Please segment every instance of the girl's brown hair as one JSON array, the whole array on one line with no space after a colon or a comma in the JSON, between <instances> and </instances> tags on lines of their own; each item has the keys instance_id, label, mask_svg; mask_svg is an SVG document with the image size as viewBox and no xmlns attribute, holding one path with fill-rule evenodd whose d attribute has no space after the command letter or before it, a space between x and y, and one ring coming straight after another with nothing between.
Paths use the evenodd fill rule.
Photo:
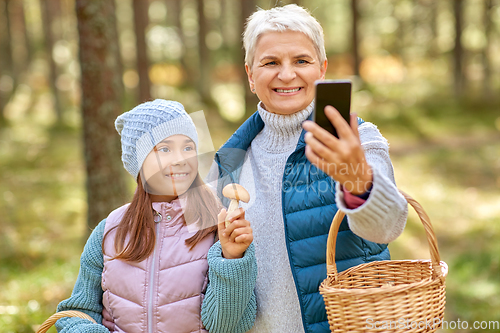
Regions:
<instances>
[{"instance_id":1,"label":"girl's brown hair","mask_svg":"<svg viewBox=\"0 0 500 333\"><path fill-rule=\"evenodd\" d=\"M137 180L138 186L131 202L119 224L106 232L103 238L103 254L104 252L104 242L111 231L117 228L116 232L114 246L117 254L113 259L120 259L133 262L139 262L145 259L153 252L156 240L154 216L150 194L144 190L143 183L140 174ZM185 242L191 249L200 241L217 230L217 215L222 207L221 203L203 181L198 173L186 194L186 207L184 207L184 217L187 224L198 223L200 230Z\"/></svg>"}]
</instances>

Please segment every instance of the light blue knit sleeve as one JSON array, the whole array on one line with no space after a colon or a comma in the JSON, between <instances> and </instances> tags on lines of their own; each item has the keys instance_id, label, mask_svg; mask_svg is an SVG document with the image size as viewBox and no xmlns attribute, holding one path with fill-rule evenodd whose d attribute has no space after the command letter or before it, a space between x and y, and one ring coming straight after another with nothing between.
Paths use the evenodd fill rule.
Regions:
<instances>
[{"instance_id":1,"label":"light blue knit sleeve","mask_svg":"<svg viewBox=\"0 0 500 333\"><path fill-rule=\"evenodd\" d=\"M103 291L101 285L103 266L102 242L105 225L104 219L93 231L86 244L80 259L80 271L71 296L60 303L57 308L57 312L68 310L77 310L85 313L91 316L99 324L95 324L86 319L74 318L63 318L57 321L55 325L59 333L109 333L108 329L102 325L102 311L103 307L102 302Z\"/></svg>"},{"instance_id":2,"label":"light blue knit sleeve","mask_svg":"<svg viewBox=\"0 0 500 333\"><path fill-rule=\"evenodd\" d=\"M256 315L256 297L254 291L257 275L257 265L255 257L255 251L253 242L246 251L244 257L240 259L224 259L222 256L222 250L220 242L216 242L210 249L208 254L209 274L209 282L203 303L201 315L204 326L209 332L224 333L241 333L249 331L254 323Z\"/></svg>"}]
</instances>

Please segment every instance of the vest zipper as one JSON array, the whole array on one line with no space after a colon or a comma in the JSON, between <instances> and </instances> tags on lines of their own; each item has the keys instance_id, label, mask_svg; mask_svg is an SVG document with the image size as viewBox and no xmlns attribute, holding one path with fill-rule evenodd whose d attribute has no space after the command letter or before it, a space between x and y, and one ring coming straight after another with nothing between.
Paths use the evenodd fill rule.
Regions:
<instances>
[{"instance_id":1,"label":"vest zipper","mask_svg":"<svg viewBox=\"0 0 500 333\"><path fill-rule=\"evenodd\" d=\"M153 303L155 276L155 271L156 259L157 247L159 242L158 240L159 228L159 224L162 220L162 215L158 212L154 211L154 219L155 225L156 239L153 253L150 266L149 287L148 294L147 315L148 329L148 333L153 333L153 309L154 305Z\"/></svg>"}]
</instances>

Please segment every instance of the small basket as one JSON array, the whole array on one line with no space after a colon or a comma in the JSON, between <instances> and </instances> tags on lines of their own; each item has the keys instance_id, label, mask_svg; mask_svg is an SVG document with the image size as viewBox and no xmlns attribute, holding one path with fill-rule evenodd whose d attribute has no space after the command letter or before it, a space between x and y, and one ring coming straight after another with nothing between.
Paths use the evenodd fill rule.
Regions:
<instances>
[{"instance_id":1,"label":"small basket","mask_svg":"<svg viewBox=\"0 0 500 333\"><path fill-rule=\"evenodd\" d=\"M431 260L398 260L376 261L359 265L338 273L335 261L335 252L338 230L344 216L342 212L338 211L333 220L328 237L327 250L327 277L321 284L319 289L324 299L331 332L435 332L442 324L445 306L445 280L448 270L446 263L440 260L437 242L430 220L419 203L405 193L401 192L410 205L414 208L424 226L430 248Z\"/></svg>"},{"instance_id":2,"label":"small basket","mask_svg":"<svg viewBox=\"0 0 500 333\"><path fill-rule=\"evenodd\" d=\"M45 333L49 330L51 326L55 324L56 321L64 317L76 317L84 319L88 319L94 323L96 323L94 319L88 315L82 312L78 311L71 310L69 311L64 311L58 312L49 317L37 330L36 333Z\"/></svg>"}]
</instances>

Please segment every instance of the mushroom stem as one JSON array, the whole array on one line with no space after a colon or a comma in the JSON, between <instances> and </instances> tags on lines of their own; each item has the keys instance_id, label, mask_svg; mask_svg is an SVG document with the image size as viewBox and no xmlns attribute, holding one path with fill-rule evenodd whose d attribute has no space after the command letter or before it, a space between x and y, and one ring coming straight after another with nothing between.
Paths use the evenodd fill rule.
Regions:
<instances>
[{"instance_id":1,"label":"mushroom stem","mask_svg":"<svg viewBox=\"0 0 500 333\"><path fill-rule=\"evenodd\" d=\"M249 194L241 185L234 183L224 186L222 193L226 198L231 200L227 212L228 216L232 212L238 208L240 200L244 202L248 203L250 199ZM226 228L230 224L229 219L228 221L227 216L225 222Z\"/></svg>"},{"instance_id":2,"label":"mushroom stem","mask_svg":"<svg viewBox=\"0 0 500 333\"><path fill-rule=\"evenodd\" d=\"M231 199L227 212L227 216L226 214L227 217L230 213L237 209L239 205L239 201L235 199ZM226 228L230 223L229 221L226 216L226 218L225 222Z\"/></svg>"}]
</instances>

